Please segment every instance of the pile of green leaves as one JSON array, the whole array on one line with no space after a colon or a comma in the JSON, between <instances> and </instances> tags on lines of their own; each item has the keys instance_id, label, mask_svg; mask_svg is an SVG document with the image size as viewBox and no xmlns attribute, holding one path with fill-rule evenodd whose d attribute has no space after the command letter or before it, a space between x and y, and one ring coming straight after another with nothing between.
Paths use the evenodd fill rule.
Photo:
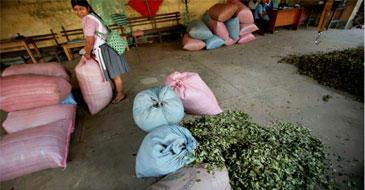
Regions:
<instances>
[{"instance_id":1,"label":"pile of green leaves","mask_svg":"<svg viewBox=\"0 0 365 190\"><path fill-rule=\"evenodd\" d=\"M328 189L330 183L327 175L327 170L329 163L325 153L324 147L320 140L314 137L310 134L309 130L296 124L286 123L278 123L268 128L261 127L253 122L248 115L240 111L228 111L216 116L207 116L185 123L184 126L188 128L199 143L197 150L195 151L196 163L207 163L208 170L217 167L227 167L233 189L312 189L316 186L322 187Z\"/></svg>"},{"instance_id":2,"label":"pile of green leaves","mask_svg":"<svg viewBox=\"0 0 365 190\"><path fill-rule=\"evenodd\" d=\"M290 55L279 60L280 63L286 63L293 64L297 66L300 74L306 75L312 77L320 83L324 85L338 89L349 93L355 95L358 100L364 101L364 47L360 47L356 48L352 48L338 51L334 51L326 53L314 53L306 55Z\"/></svg>"}]
</instances>

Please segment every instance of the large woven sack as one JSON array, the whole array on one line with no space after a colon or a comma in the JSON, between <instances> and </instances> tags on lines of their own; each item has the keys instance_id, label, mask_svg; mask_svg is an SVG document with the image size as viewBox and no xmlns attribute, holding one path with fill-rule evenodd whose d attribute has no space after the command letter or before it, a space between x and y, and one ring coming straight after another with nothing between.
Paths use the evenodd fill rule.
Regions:
<instances>
[{"instance_id":1,"label":"large woven sack","mask_svg":"<svg viewBox=\"0 0 365 190\"><path fill-rule=\"evenodd\" d=\"M33 75L14 75L10 76L2 77L0 79L1 94L0 92L0 109L9 112L20 110L28 109L45 106L58 104L67 97L71 90L71 85L65 79L58 77L49 76Z\"/></svg>"},{"instance_id":2,"label":"large woven sack","mask_svg":"<svg viewBox=\"0 0 365 190\"><path fill-rule=\"evenodd\" d=\"M187 30L189 34L192 38L203 40L211 38L213 34L212 33L206 25L200 20L193 20L188 26Z\"/></svg>"},{"instance_id":3,"label":"large woven sack","mask_svg":"<svg viewBox=\"0 0 365 190\"><path fill-rule=\"evenodd\" d=\"M70 139L70 133L72 129L72 124L67 120L62 120L42 126L21 131L3 136L0 140L0 181L10 180L20 176L45 169L58 167L65 168L67 159L69 141Z\"/></svg>"},{"instance_id":4,"label":"large woven sack","mask_svg":"<svg viewBox=\"0 0 365 190\"><path fill-rule=\"evenodd\" d=\"M245 24L253 24L254 22L254 20L252 12L249 8L242 3L241 4L240 0L228 0L228 2L227 3L236 5L238 8L238 9L235 14L239 19L240 23Z\"/></svg>"},{"instance_id":5,"label":"large woven sack","mask_svg":"<svg viewBox=\"0 0 365 190\"><path fill-rule=\"evenodd\" d=\"M210 174L204 167L204 165L199 165L195 166L187 167L182 168L177 171L166 176L156 183L150 186L147 190L161 190L172 189L181 190L185 189L190 190L231 190L230 182L227 169L225 168L221 169L215 168Z\"/></svg>"},{"instance_id":6,"label":"large woven sack","mask_svg":"<svg viewBox=\"0 0 365 190\"><path fill-rule=\"evenodd\" d=\"M80 62L75 69L76 75L82 94L83 98L87 105L91 114L96 114L108 105L112 99L113 95L111 83L108 81L104 81L103 74L100 69L98 63L92 59L88 60L82 58Z\"/></svg>"},{"instance_id":7,"label":"large woven sack","mask_svg":"<svg viewBox=\"0 0 365 190\"><path fill-rule=\"evenodd\" d=\"M197 51L203 49L205 46L205 42L201 40L192 38L187 34L185 34L183 38L183 49L191 51Z\"/></svg>"},{"instance_id":8,"label":"large woven sack","mask_svg":"<svg viewBox=\"0 0 365 190\"><path fill-rule=\"evenodd\" d=\"M211 49L215 49L220 47L224 45L225 44L225 40L224 40L221 38L215 35L213 35L213 37L207 40L205 40L206 45L206 49L210 50Z\"/></svg>"},{"instance_id":9,"label":"large woven sack","mask_svg":"<svg viewBox=\"0 0 365 190\"><path fill-rule=\"evenodd\" d=\"M41 75L54 76L61 77L68 81L70 80L66 70L60 63L54 62L48 62L50 63L40 64L22 64L12 65L4 70L2 73L2 77L13 75L32 74Z\"/></svg>"},{"instance_id":10,"label":"large woven sack","mask_svg":"<svg viewBox=\"0 0 365 190\"><path fill-rule=\"evenodd\" d=\"M72 105L66 105L58 104L54 105L18 111L8 113L6 120L3 122L3 126L7 133L12 133L30 128L32 128L48 124L60 120L64 119L72 121L73 125L72 127L74 128L74 123L76 115L76 106Z\"/></svg>"},{"instance_id":11,"label":"large woven sack","mask_svg":"<svg viewBox=\"0 0 365 190\"><path fill-rule=\"evenodd\" d=\"M182 101L184 108L187 113L198 115L215 115L221 113L222 111L213 93L203 80L200 78L199 74L191 72L185 72L181 73L179 72L174 72L168 76L165 80L165 84L170 86L176 93Z\"/></svg>"},{"instance_id":12,"label":"large woven sack","mask_svg":"<svg viewBox=\"0 0 365 190\"><path fill-rule=\"evenodd\" d=\"M222 22L224 22L232 17L238 9L238 7L234 4L230 4L218 3L214 5L208 10L208 12L209 16L213 19Z\"/></svg>"},{"instance_id":13,"label":"large woven sack","mask_svg":"<svg viewBox=\"0 0 365 190\"><path fill-rule=\"evenodd\" d=\"M239 41L236 43L241 44L245 44L256 39L256 37L251 33L245 35L241 37L240 37Z\"/></svg>"},{"instance_id":14,"label":"large woven sack","mask_svg":"<svg viewBox=\"0 0 365 190\"><path fill-rule=\"evenodd\" d=\"M240 24L240 29L239 36L241 37L247 34L252 33L258 30L258 27L254 24Z\"/></svg>"},{"instance_id":15,"label":"large woven sack","mask_svg":"<svg viewBox=\"0 0 365 190\"><path fill-rule=\"evenodd\" d=\"M213 19L212 18L209 22L209 26L213 33L222 39L225 40L229 39L229 33L224 23L222 22L217 21Z\"/></svg>"},{"instance_id":16,"label":"large woven sack","mask_svg":"<svg viewBox=\"0 0 365 190\"><path fill-rule=\"evenodd\" d=\"M197 142L191 134L189 130L183 127L176 125L171 125L167 126L163 126L155 129L146 135L138 151L136 159L136 177L157 177L165 175L174 172L188 164L194 161L193 152L197 146Z\"/></svg>"},{"instance_id":17,"label":"large woven sack","mask_svg":"<svg viewBox=\"0 0 365 190\"><path fill-rule=\"evenodd\" d=\"M138 127L145 131L149 132L155 128L164 125L173 124L177 124L183 119L184 115L184 108L182 102L172 89L168 86L160 86L147 89L142 91L137 94L134 100L133 109L133 116L134 120Z\"/></svg>"},{"instance_id":18,"label":"large woven sack","mask_svg":"<svg viewBox=\"0 0 365 190\"><path fill-rule=\"evenodd\" d=\"M224 23L228 31L230 37L234 40L238 40L239 36L240 28L239 19L236 17L230 19L225 22Z\"/></svg>"}]
</instances>

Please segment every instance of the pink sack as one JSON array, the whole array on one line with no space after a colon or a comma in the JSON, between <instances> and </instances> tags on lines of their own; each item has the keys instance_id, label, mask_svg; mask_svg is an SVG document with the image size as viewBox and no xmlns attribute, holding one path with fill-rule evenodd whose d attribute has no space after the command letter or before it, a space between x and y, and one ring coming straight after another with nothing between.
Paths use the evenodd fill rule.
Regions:
<instances>
[{"instance_id":1,"label":"pink sack","mask_svg":"<svg viewBox=\"0 0 365 190\"><path fill-rule=\"evenodd\" d=\"M21 131L3 136L0 140L0 181L10 180L20 176L45 169L61 167L65 169L67 158L69 141L70 139L70 133L73 125L67 120L61 120L56 122L46 125Z\"/></svg>"},{"instance_id":2,"label":"pink sack","mask_svg":"<svg viewBox=\"0 0 365 190\"><path fill-rule=\"evenodd\" d=\"M228 40L230 38L229 33L227 29L227 28L223 22L220 22L213 19L212 18L209 22L209 27L215 35L216 35L224 40Z\"/></svg>"},{"instance_id":3,"label":"pink sack","mask_svg":"<svg viewBox=\"0 0 365 190\"><path fill-rule=\"evenodd\" d=\"M230 4L218 3L214 5L208 10L208 12L209 16L213 19L222 22L224 22L229 19L234 15L238 8L237 7L235 4Z\"/></svg>"},{"instance_id":4,"label":"pink sack","mask_svg":"<svg viewBox=\"0 0 365 190\"><path fill-rule=\"evenodd\" d=\"M254 20L252 12L248 7L243 4L238 0L228 0L227 4L228 3L233 4L237 6L238 8L237 12L235 14L239 19L240 23L247 24L253 24L254 22Z\"/></svg>"},{"instance_id":5,"label":"pink sack","mask_svg":"<svg viewBox=\"0 0 365 190\"><path fill-rule=\"evenodd\" d=\"M68 81L70 80L66 70L60 63L54 62L49 62L51 63L39 64L25 64L13 65L5 69L2 74L3 77L12 75L31 74L41 75L54 76L61 77Z\"/></svg>"},{"instance_id":6,"label":"pink sack","mask_svg":"<svg viewBox=\"0 0 365 190\"><path fill-rule=\"evenodd\" d=\"M205 46L205 42L201 40L192 38L187 34L185 34L183 38L183 49L191 51L195 51L203 49Z\"/></svg>"},{"instance_id":7,"label":"pink sack","mask_svg":"<svg viewBox=\"0 0 365 190\"><path fill-rule=\"evenodd\" d=\"M103 73L101 71L97 62L92 59L85 61L83 57L79 64L75 68L76 76L84 99L88 107L91 114L96 114L108 105L112 99L113 95L111 84L109 81L104 81Z\"/></svg>"},{"instance_id":8,"label":"pink sack","mask_svg":"<svg viewBox=\"0 0 365 190\"><path fill-rule=\"evenodd\" d=\"M74 123L76 115L76 106L72 105L56 104L58 105L54 105L25 110L12 112L8 113L6 120L3 122L3 126L7 133L12 133L30 128L33 128L39 126L45 125L59 120L66 119L72 121L73 125L72 127L74 128Z\"/></svg>"},{"instance_id":9,"label":"pink sack","mask_svg":"<svg viewBox=\"0 0 365 190\"><path fill-rule=\"evenodd\" d=\"M234 40L230 38L229 39L225 41L225 45L228 46L234 45L238 40Z\"/></svg>"},{"instance_id":10,"label":"pink sack","mask_svg":"<svg viewBox=\"0 0 365 190\"><path fill-rule=\"evenodd\" d=\"M252 33L248 33L250 34L247 34L241 37L240 38L238 42L238 44L245 44L256 39L256 38Z\"/></svg>"},{"instance_id":11,"label":"pink sack","mask_svg":"<svg viewBox=\"0 0 365 190\"><path fill-rule=\"evenodd\" d=\"M165 84L170 86L181 99L185 110L185 112L192 114L199 115L215 115L221 113L222 111L218 104L216 98L213 93L210 89L200 77L197 73L187 72L179 73L181 72L174 72L168 76L165 80Z\"/></svg>"},{"instance_id":12,"label":"pink sack","mask_svg":"<svg viewBox=\"0 0 365 190\"><path fill-rule=\"evenodd\" d=\"M239 34L241 37L247 34L252 33L258 30L258 27L254 24L240 24L240 32Z\"/></svg>"},{"instance_id":13,"label":"pink sack","mask_svg":"<svg viewBox=\"0 0 365 190\"><path fill-rule=\"evenodd\" d=\"M58 104L68 96L71 90L71 85L65 79L58 77L35 75L11 75L13 76L0 77L0 84L1 88L0 99L0 109L9 112L45 106Z\"/></svg>"}]
</instances>

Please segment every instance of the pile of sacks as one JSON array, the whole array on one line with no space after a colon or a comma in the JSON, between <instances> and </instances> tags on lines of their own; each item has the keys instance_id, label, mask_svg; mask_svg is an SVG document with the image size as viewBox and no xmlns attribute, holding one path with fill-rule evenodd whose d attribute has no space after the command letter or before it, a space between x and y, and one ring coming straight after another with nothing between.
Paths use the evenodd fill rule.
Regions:
<instances>
[{"instance_id":1,"label":"pile of sacks","mask_svg":"<svg viewBox=\"0 0 365 190\"><path fill-rule=\"evenodd\" d=\"M180 73L175 71L165 79L165 85L155 87L141 91L135 96L133 107L133 117L137 126L148 133L142 142L138 151L136 161L136 177L159 177L168 175L159 182L151 186L149 189L162 189L168 187L175 189L178 187L185 187L189 186L189 189L230 189L228 173L226 169L216 169L215 174L210 174L205 170L203 166L184 167L195 160L192 152L197 148L198 143L192 135L189 130L179 125L185 114L184 112L195 115L215 115L221 113L222 111L214 95L210 89L197 73L187 72ZM195 182L200 179L199 183Z\"/></svg>"},{"instance_id":2,"label":"pile of sacks","mask_svg":"<svg viewBox=\"0 0 365 190\"><path fill-rule=\"evenodd\" d=\"M0 79L0 85L1 89L0 98L0 109L8 113L6 119L2 125L8 134L1 137L0 142L0 181L10 180L23 175L49 168L65 168L67 159L70 136L74 129L75 125L76 103L73 99L71 93L71 86L69 82L69 77L65 69L57 62L42 64L30 64L14 65L4 70Z\"/></svg>"},{"instance_id":3,"label":"pile of sacks","mask_svg":"<svg viewBox=\"0 0 365 190\"><path fill-rule=\"evenodd\" d=\"M215 49L224 45L229 46L236 44L245 44L257 38L251 33L259 29L257 27L254 23L254 19L251 10L238 0L229 0L226 4L222 3L218 3L213 6L202 16L202 20L196 20L190 23L187 29L188 33L183 36L183 47L185 50L194 51L200 50L206 47L206 49Z\"/></svg>"}]
</instances>

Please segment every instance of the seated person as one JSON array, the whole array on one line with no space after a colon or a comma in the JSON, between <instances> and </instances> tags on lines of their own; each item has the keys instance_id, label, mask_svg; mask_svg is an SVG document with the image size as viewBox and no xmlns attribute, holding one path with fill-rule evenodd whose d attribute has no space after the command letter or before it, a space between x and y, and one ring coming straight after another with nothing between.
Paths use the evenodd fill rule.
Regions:
<instances>
[{"instance_id":1,"label":"seated person","mask_svg":"<svg viewBox=\"0 0 365 190\"><path fill-rule=\"evenodd\" d=\"M254 17L256 26L257 25L259 29L258 35L264 35L265 31L266 32L269 25L270 18L269 17L267 13L267 6L269 2L269 0L261 0L259 4L256 7Z\"/></svg>"}]
</instances>

